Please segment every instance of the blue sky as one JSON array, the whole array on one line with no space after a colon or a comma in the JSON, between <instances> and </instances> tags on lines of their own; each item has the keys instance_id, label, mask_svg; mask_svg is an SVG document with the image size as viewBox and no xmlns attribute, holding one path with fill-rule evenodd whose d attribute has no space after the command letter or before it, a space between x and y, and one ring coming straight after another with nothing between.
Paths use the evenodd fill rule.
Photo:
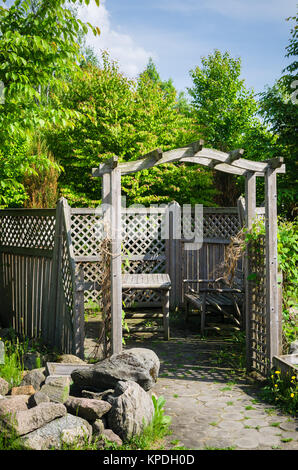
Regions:
<instances>
[{"instance_id":1,"label":"blue sky","mask_svg":"<svg viewBox=\"0 0 298 470\"><path fill-rule=\"evenodd\" d=\"M229 51L233 57L242 57L242 76L245 80L247 87L252 88L257 92L263 91L266 84L271 86L281 74L283 69L289 62L285 57L285 48L289 41L292 22L287 22L285 18L295 15L298 0L101 0L100 8L91 0L89 6L79 7L79 15L83 20L88 21L101 29L101 36L95 38L92 33L88 33L88 42L99 55L101 49L108 50L111 58L117 60L122 71L133 79L143 71L151 56L154 60L162 79L172 78L175 86L180 92L193 85L188 72L199 65L202 57L211 53L216 48L222 51ZM8 0L5 5L10 6L14 1Z\"/></svg>"},{"instance_id":2,"label":"blue sky","mask_svg":"<svg viewBox=\"0 0 298 470\"><path fill-rule=\"evenodd\" d=\"M295 16L297 0L148 0L102 0L99 9L92 0L88 8L84 7L80 13L81 18L99 26L102 32L100 38L94 38L90 35L88 40L97 52L101 49L109 50L111 57L119 62L120 69L131 77L136 77L145 67L151 55L156 64L162 79L172 78L177 89L181 91L192 85L188 72L201 62L201 57L209 54L216 48L222 51L229 51L233 57L242 57L242 75L248 88L252 87L257 92L264 90L265 85L272 85L289 61L285 57L285 48L289 41L291 24L285 20L288 16Z\"/></svg>"}]
</instances>

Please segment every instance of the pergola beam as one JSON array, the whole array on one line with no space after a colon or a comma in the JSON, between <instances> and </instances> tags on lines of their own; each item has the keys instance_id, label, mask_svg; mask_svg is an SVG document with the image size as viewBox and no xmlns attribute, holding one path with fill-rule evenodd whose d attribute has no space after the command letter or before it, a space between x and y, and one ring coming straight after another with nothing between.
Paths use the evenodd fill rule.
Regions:
<instances>
[{"instance_id":1,"label":"pergola beam","mask_svg":"<svg viewBox=\"0 0 298 470\"><path fill-rule=\"evenodd\" d=\"M248 172L255 172L257 176L263 176L269 168L277 170L277 173L285 173L285 168L282 157L277 157L267 161L253 161L242 158L244 151L243 149L237 149L227 153L217 150L203 147L204 141L200 140L190 144L186 147L176 149L164 152L160 149L156 149L144 155L137 160L119 163L118 157L114 157L106 162L102 163L98 168L92 170L93 177L100 177L118 167L122 175L125 175L153 167L157 165L169 163L182 162L193 163L198 164L227 173L238 175L244 175Z\"/></svg>"}]
</instances>

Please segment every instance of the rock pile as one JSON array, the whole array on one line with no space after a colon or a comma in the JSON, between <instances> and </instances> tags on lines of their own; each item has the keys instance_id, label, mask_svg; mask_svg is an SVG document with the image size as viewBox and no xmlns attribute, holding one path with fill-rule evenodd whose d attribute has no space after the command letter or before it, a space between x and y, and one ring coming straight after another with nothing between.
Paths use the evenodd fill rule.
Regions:
<instances>
[{"instance_id":1,"label":"rock pile","mask_svg":"<svg viewBox=\"0 0 298 470\"><path fill-rule=\"evenodd\" d=\"M8 432L18 435L28 449L43 450L53 448L60 448L65 444L83 444L95 437L98 448L103 448L106 441L114 442L118 445L132 436L142 432L144 425L151 422L154 411L150 390L157 380L160 363L155 353L149 349L134 348L89 366L78 358L68 355L61 356L61 364L67 364L66 371L58 368L55 374L49 373L50 366L31 370L26 373L19 387L10 388L7 382L0 378L0 427Z\"/></svg>"}]
</instances>

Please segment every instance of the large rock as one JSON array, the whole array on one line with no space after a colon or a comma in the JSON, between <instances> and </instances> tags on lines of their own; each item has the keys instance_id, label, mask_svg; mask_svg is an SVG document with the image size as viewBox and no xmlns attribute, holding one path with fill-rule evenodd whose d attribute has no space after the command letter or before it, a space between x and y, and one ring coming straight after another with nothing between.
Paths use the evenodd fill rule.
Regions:
<instances>
[{"instance_id":1,"label":"large rock","mask_svg":"<svg viewBox=\"0 0 298 470\"><path fill-rule=\"evenodd\" d=\"M68 399L70 391L70 378L67 376L62 376L58 377L52 376L48 376L45 384L41 387L40 391L45 394L49 397L51 401L58 403L64 403Z\"/></svg>"},{"instance_id":2,"label":"large rock","mask_svg":"<svg viewBox=\"0 0 298 470\"><path fill-rule=\"evenodd\" d=\"M41 403L46 403L50 402L50 398L44 393L40 391L37 391L37 392L33 394L29 397L28 406L30 408L37 406Z\"/></svg>"},{"instance_id":3,"label":"large rock","mask_svg":"<svg viewBox=\"0 0 298 470\"><path fill-rule=\"evenodd\" d=\"M93 422L107 413L111 409L111 405L107 402L102 400L85 398L73 397L69 397L65 404L68 412L74 415L82 417L88 421Z\"/></svg>"},{"instance_id":4,"label":"large rock","mask_svg":"<svg viewBox=\"0 0 298 470\"><path fill-rule=\"evenodd\" d=\"M23 386L13 387L10 392L12 396L15 395L31 395L35 393L35 390L33 386L31 385L21 385Z\"/></svg>"},{"instance_id":5,"label":"large rock","mask_svg":"<svg viewBox=\"0 0 298 470\"><path fill-rule=\"evenodd\" d=\"M107 416L108 427L111 429L124 440L128 440L131 436L140 434L143 430L145 426L151 422L154 414L154 406L151 398L136 382L130 381L125 382L118 382L115 391L115 396L111 399L112 407Z\"/></svg>"},{"instance_id":6,"label":"large rock","mask_svg":"<svg viewBox=\"0 0 298 470\"><path fill-rule=\"evenodd\" d=\"M29 433L41 427L59 417L65 416L67 412L65 406L61 404L57 403L42 403L37 406L30 409L20 411L16 411L12 419L6 418L5 421L19 436Z\"/></svg>"},{"instance_id":7,"label":"large rock","mask_svg":"<svg viewBox=\"0 0 298 470\"><path fill-rule=\"evenodd\" d=\"M41 387L45 382L46 376L45 368L37 368L39 369L34 369L26 373L26 374L23 378L20 385L32 385L35 390L39 391Z\"/></svg>"},{"instance_id":8,"label":"large rock","mask_svg":"<svg viewBox=\"0 0 298 470\"><path fill-rule=\"evenodd\" d=\"M80 358L74 355L68 354L64 354L60 356L59 356L57 360L58 363L73 364L86 364L86 362Z\"/></svg>"},{"instance_id":9,"label":"large rock","mask_svg":"<svg viewBox=\"0 0 298 470\"><path fill-rule=\"evenodd\" d=\"M4 379L0 377L0 395L6 395L8 393L9 389L9 383Z\"/></svg>"},{"instance_id":10,"label":"large rock","mask_svg":"<svg viewBox=\"0 0 298 470\"><path fill-rule=\"evenodd\" d=\"M52 448L59 449L65 444L84 444L85 440L90 441L92 433L92 427L87 421L79 417L68 414L67 413L64 417L56 419L36 430L26 435L21 437L22 442L28 448L34 450L48 450Z\"/></svg>"},{"instance_id":11,"label":"large rock","mask_svg":"<svg viewBox=\"0 0 298 470\"><path fill-rule=\"evenodd\" d=\"M30 396L28 395L18 395L14 396L6 396L2 399L0 401L0 419L2 420L6 420L8 421L13 418L16 412L28 410L28 401Z\"/></svg>"},{"instance_id":12,"label":"large rock","mask_svg":"<svg viewBox=\"0 0 298 470\"><path fill-rule=\"evenodd\" d=\"M134 348L118 354L114 354L109 358L96 364L91 368L87 370L77 369L72 372L71 376L76 386L83 390L89 389L99 391L104 391L108 389L114 389L116 385L120 381L133 381L139 384L145 390L149 390L155 383L157 379L159 371L160 363L156 354L151 350L143 348Z\"/></svg>"}]
</instances>

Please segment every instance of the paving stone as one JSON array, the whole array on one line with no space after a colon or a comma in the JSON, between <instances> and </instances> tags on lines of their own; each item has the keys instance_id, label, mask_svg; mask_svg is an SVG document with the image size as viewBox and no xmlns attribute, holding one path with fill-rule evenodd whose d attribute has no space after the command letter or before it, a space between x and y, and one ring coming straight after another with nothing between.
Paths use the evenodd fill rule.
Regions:
<instances>
[{"instance_id":1,"label":"paving stone","mask_svg":"<svg viewBox=\"0 0 298 470\"><path fill-rule=\"evenodd\" d=\"M244 422L245 426L250 426L254 428L258 427L260 428L264 427L268 427L268 423L261 419L253 418L251 419L246 419Z\"/></svg>"},{"instance_id":2,"label":"paving stone","mask_svg":"<svg viewBox=\"0 0 298 470\"><path fill-rule=\"evenodd\" d=\"M294 441L298 441L298 434L297 432L289 431L283 431L283 429L281 433L282 437L283 438L288 439L292 439Z\"/></svg>"},{"instance_id":3,"label":"paving stone","mask_svg":"<svg viewBox=\"0 0 298 470\"><path fill-rule=\"evenodd\" d=\"M240 421L227 420L223 420L217 425L221 428L222 428L226 430L226 432L231 432L239 430L241 430L245 427L244 426Z\"/></svg>"},{"instance_id":4,"label":"paving stone","mask_svg":"<svg viewBox=\"0 0 298 470\"><path fill-rule=\"evenodd\" d=\"M298 431L298 427L296 422L288 421L285 422L280 425L280 427L281 429L287 431Z\"/></svg>"},{"instance_id":5,"label":"paving stone","mask_svg":"<svg viewBox=\"0 0 298 470\"><path fill-rule=\"evenodd\" d=\"M215 438L211 438L213 439L208 439L205 444L205 448L210 449L216 449L220 450L223 449L227 449L235 446L235 444L233 440L225 438L226 439Z\"/></svg>"},{"instance_id":6,"label":"paving stone","mask_svg":"<svg viewBox=\"0 0 298 470\"><path fill-rule=\"evenodd\" d=\"M238 421L243 420L243 415L239 412L227 412L227 410L224 410L224 414L221 416L225 419L229 420L233 420Z\"/></svg>"},{"instance_id":7,"label":"paving stone","mask_svg":"<svg viewBox=\"0 0 298 470\"><path fill-rule=\"evenodd\" d=\"M266 434L259 436L259 445L264 446L274 447L275 446L279 446L281 443L280 437Z\"/></svg>"},{"instance_id":8,"label":"paving stone","mask_svg":"<svg viewBox=\"0 0 298 470\"><path fill-rule=\"evenodd\" d=\"M258 438L254 437L252 437L246 436L248 437L243 437L235 440L235 444L238 448L243 449L256 449L259 445L259 443Z\"/></svg>"},{"instance_id":9,"label":"paving stone","mask_svg":"<svg viewBox=\"0 0 298 470\"><path fill-rule=\"evenodd\" d=\"M172 434L167 439L167 449L171 449L170 440L179 439L179 444L191 449L203 449L210 448L217 449L234 448L242 450L266 449L271 450L275 448L290 450L298 448L296 424L288 420L288 416L277 409L271 415L265 410L273 409L272 405L261 402L253 403L253 399L258 399L258 390L250 384L245 382L244 378L230 373L228 370L216 368L212 372L210 365L210 350L220 352L222 345L212 342L204 342L194 337L185 335L178 341L173 339L169 342L147 343L146 347L153 349L160 358L162 353L166 363L166 367L171 376L163 378L159 377L154 389L157 396L162 395L166 398L165 413L172 417ZM187 370L192 373L181 379L178 375L181 371L184 375ZM282 442L283 439L294 439L289 442ZM279 427L270 426L275 423L280 423ZM165 367L161 366L161 373L165 371ZM174 398L172 394L177 394L179 398ZM233 381L235 385L228 385ZM210 423L217 423L213 427ZM175 373L169 370L176 369ZM245 409L250 406L254 409Z\"/></svg>"}]
</instances>

